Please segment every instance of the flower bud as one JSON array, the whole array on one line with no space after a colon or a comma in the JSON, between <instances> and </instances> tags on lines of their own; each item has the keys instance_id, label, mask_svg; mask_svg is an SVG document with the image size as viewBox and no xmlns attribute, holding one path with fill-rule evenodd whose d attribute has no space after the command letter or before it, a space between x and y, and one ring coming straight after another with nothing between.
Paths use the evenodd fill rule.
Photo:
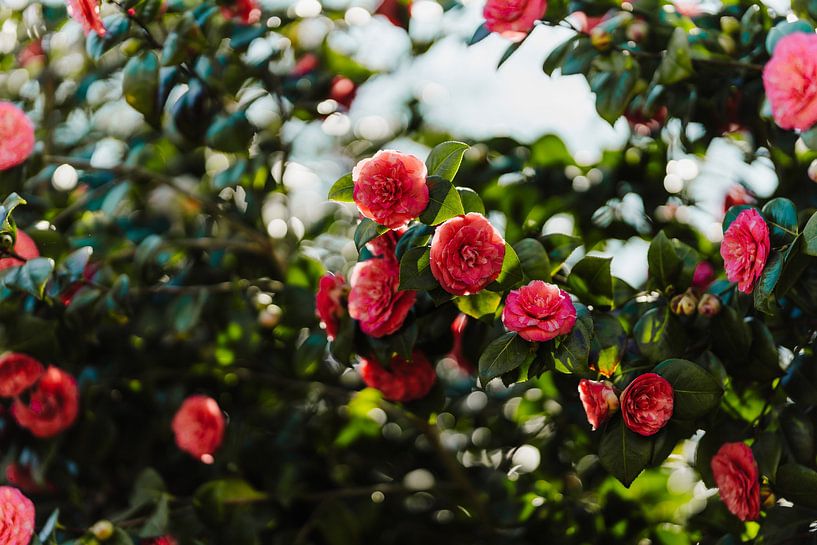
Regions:
<instances>
[{"instance_id":1,"label":"flower bud","mask_svg":"<svg viewBox=\"0 0 817 545\"><path fill-rule=\"evenodd\" d=\"M647 37L649 30L649 26L647 22L642 19L636 19L626 28L626 35L627 39L636 42L641 42Z\"/></svg>"},{"instance_id":2,"label":"flower bud","mask_svg":"<svg viewBox=\"0 0 817 545\"><path fill-rule=\"evenodd\" d=\"M741 27L740 22L737 18L730 16L722 16L720 19L720 23L721 29L724 33L731 34L735 33L739 31Z\"/></svg>"},{"instance_id":3,"label":"flower bud","mask_svg":"<svg viewBox=\"0 0 817 545\"><path fill-rule=\"evenodd\" d=\"M676 295L671 301L670 306L673 313L677 315L690 316L695 313L698 303L698 298L689 290L683 294Z\"/></svg>"},{"instance_id":4,"label":"flower bud","mask_svg":"<svg viewBox=\"0 0 817 545\"><path fill-rule=\"evenodd\" d=\"M282 310L278 305L270 304L258 314L258 321L261 326L268 329L273 329L281 322Z\"/></svg>"},{"instance_id":5,"label":"flower bud","mask_svg":"<svg viewBox=\"0 0 817 545\"><path fill-rule=\"evenodd\" d=\"M14 245L14 240L13 236L9 233L3 233L0 237L0 249L5 250L11 250Z\"/></svg>"},{"instance_id":6,"label":"flower bud","mask_svg":"<svg viewBox=\"0 0 817 545\"><path fill-rule=\"evenodd\" d=\"M607 31L599 27L595 27L590 34L591 45L599 51L604 51L610 48L612 41L612 35Z\"/></svg>"},{"instance_id":7,"label":"flower bud","mask_svg":"<svg viewBox=\"0 0 817 545\"><path fill-rule=\"evenodd\" d=\"M700 300L697 307L698 313L707 317L712 317L718 315L721 310L721 303L718 297L709 293L704 293Z\"/></svg>"},{"instance_id":8,"label":"flower bud","mask_svg":"<svg viewBox=\"0 0 817 545\"><path fill-rule=\"evenodd\" d=\"M94 535L95 538L101 541L105 541L109 539L113 536L115 530L113 525L110 521L106 520L100 520L93 525L90 529L90 533Z\"/></svg>"},{"instance_id":9,"label":"flower bud","mask_svg":"<svg viewBox=\"0 0 817 545\"><path fill-rule=\"evenodd\" d=\"M720 34L718 37L718 42L724 53L730 55L734 53L736 49L736 44L734 39L730 36L726 34Z\"/></svg>"},{"instance_id":10,"label":"flower bud","mask_svg":"<svg viewBox=\"0 0 817 545\"><path fill-rule=\"evenodd\" d=\"M761 505L764 509L768 509L772 507L776 504L776 497L774 493L768 485L769 484L763 484L760 489L760 495Z\"/></svg>"},{"instance_id":11,"label":"flower bud","mask_svg":"<svg viewBox=\"0 0 817 545\"><path fill-rule=\"evenodd\" d=\"M809 177L813 182L817 182L817 159L813 160L815 161L812 161L808 168L808 175Z\"/></svg>"}]
</instances>

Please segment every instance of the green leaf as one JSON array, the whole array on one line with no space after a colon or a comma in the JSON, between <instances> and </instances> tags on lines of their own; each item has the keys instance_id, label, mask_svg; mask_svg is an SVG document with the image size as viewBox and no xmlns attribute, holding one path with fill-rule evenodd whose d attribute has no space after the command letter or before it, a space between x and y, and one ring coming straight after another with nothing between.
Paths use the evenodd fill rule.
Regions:
<instances>
[{"instance_id":1,"label":"green leaf","mask_svg":"<svg viewBox=\"0 0 817 545\"><path fill-rule=\"evenodd\" d=\"M574 251L582 245L583 241L579 237L558 233L543 236L540 240L547 251L552 264L561 266Z\"/></svg>"},{"instance_id":2,"label":"green leaf","mask_svg":"<svg viewBox=\"0 0 817 545\"><path fill-rule=\"evenodd\" d=\"M547 252L544 247L537 239L527 238L519 241L513 247L518 257L525 280L542 280L548 282L551 280L551 264Z\"/></svg>"},{"instance_id":3,"label":"green leaf","mask_svg":"<svg viewBox=\"0 0 817 545\"><path fill-rule=\"evenodd\" d=\"M355 232L354 237L355 244L358 251L361 251L367 243L389 230L388 228L380 225L368 218L363 218L358 225Z\"/></svg>"},{"instance_id":4,"label":"green leaf","mask_svg":"<svg viewBox=\"0 0 817 545\"><path fill-rule=\"evenodd\" d=\"M501 271L497 279L488 286L488 290L504 292L509 290L520 284L524 279L520 261L515 251L511 245L506 242Z\"/></svg>"},{"instance_id":5,"label":"green leaf","mask_svg":"<svg viewBox=\"0 0 817 545\"><path fill-rule=\"evenodd\" d=\"M501 301L501 295L497 293L487 290L483 290L480 292L472 295L455 297L455 303L460 312L477 319L489 315L493 316L498 308Z\"/></svg>"},{"instance_id":6,"label":"green leaf","mask_svg":"<svg viewBox=\"0 0 817 545\"><path fill-rule=\"evenodd\" d=\"M420 221L428 225L434 226L454 217L464 214L463 205L458 192L451 182L440 177L435 176L431 176L427 179L427 183L429 190L429 203L425 210L419 216Z\"/></svg>"},{"instance_id":7,"label":"green leaf","mask_svg":"<svg viewBox=\"0 0 817 545\"><path fill-rule=\"evenodd\" d=\"M567 75L582 74L588 71L594 59L598 56L599 52L592 45L589 38L583 37L575 42L575 46L566 53L561 66L561 75L565 76Z\"/></svg>"},{"instance_id":8,"label":"green leaf","mask_svg":"<svg viewBox=\"0 0 817 545\"><path fill-rule=\"evenodd\" d=\"M354 202L354 185L352 173L348 173L336 181L329 190L328 199L339 202Z\"/></svg>"},{"instance_id":9,"label":"green leaf","mask_svg":"<svg viewBox=\"0 0 817 545\"><path fill-rule=\"evenodd\" d=\"M483 202L479 195L473 189L465 187L457 187L463 207L465 213L475 212L484 215L485 213L485 207Z\"/></svg>"},{"instance_id":10,"label":"green leaf","mask_svg":"<svg viewBox=\"0 0 817 545\"><path fill-rule=\"evenodd\" d=\"M765 45L768 54L772 55L776 46L780 39L787 35L798 32L814 34L814 27L809 23L801 19L791 22L783 21L774 26L769 32L766 38Z\"/></svg>"},{"instance_id":11,"label":"green leaf","mask_svg":"<svg viewBox=\"0 0 817 545\"><path fill-rule=\"evenodd\" d=\"M11 214L17 206L26 204L26 201L16 193L13 192L7 196L0 207L0 234L14 232L14 227Z\"/></svg>"},{"instance_id":12,"label":"green leaf","mask_svg":"<svg viewBox=\"0 0 817 545\"><path fill-rule=\"evenodd\" d=\"M166 491L166 486L160 474L154 468L146 468L140 472L134 484L133 492L130 497L129 502L132 507L141 507L156 504Z\"/></svg>"},{"instance_id":13,"label":"green leaf","mask_svg":"<svg viewBox=\"0 0 817 545\"><path fill-rule=\"evenodd\" d=\"M199 487L196 491L193 498L193 505L201 512L212 517L217 521L223 520L227 511L231 506L244 505L266 500L268 495L255 489L244 480L232 478L208 482Z\"/></svg>"},{"instance_id":14,"label":"green leaf","mask_svg":"<svg viewBox=\"0 0 817 545\"><path fill-rule=\"evenodd\" d=\"M747 363L742 366L748 376L758 380L770 381L779 376L782 372L780 368L778 351L774 336L763 321L753 317L745 321L751 331L752 340Z\"/></svg>"},{"instance_id":15,"label":"green leaf","mask_svg":"<svg viewBox=\"0 0 817 545\"><path fill-rule=\"evenodd\" d=\"M698 365L690 361L681 359L671 359L661 363L655 368L654 372L662 376L672 385L674 392L674 399L673 418L685 420L692 420L702 417L716 408L719 404L723 391L717 379L707 371Z\"/></svg>"},{"instance_id":16,"label":"green leaf","mask_svg":"<svg viewBox=\"0 0 817 545\"><path fill-rule=\"evenodd\" d=\"M47 542L54 532L56 528L58 522L59 514L59 509L55 509L49 516L47 520L41 529L38 535L40 541L44 543Z\"/></svg>"},{"instance_id":17,"label":"green leaf","mask_svg":"<svg viewBox=\"0 0 817 545\"><path fill-rule=\"evenodd\" d=\"M670 311L667 305L647 310L634 326L633 333L637 346L644 357L653 362L658 362L666 360L683 353L688 344L688 339L683 327Z\"/></svg>"},{"instance_id":18,"label":"green leaf","mask_svg":"<svg viewBox=\"0 0 817 545\"><path fill-rule=\"evenodd\" d=\"M798 224L797 210L794 204L791 200L784 198L775 198L767 203L762 209L762 213L770 228L770 237L773 248L790 243L797 236Z\"/></svg>"},{"instance_id":19,"label":"green leaf","mask_svg":"<svg viewBox=\"0 0 817 545\"><path fill-rule=\"evenodd\" d=\"M805 226L803 231L804 241L804 253L813 256L817 256L817 212L815 212L809 219Z\"/></svg>"},{"instance_id":20,"label":"green leaf","mask_svg":"<svg viewBox=\"0 0 817 545\"><path fill-rule=\"evenodd\" d=\"M8 269L5 275L0 278L0 281L4 287L25 292L39 299L43 297L45 286L54 268L54 262L52 259L39 257L27 261L21 266Z\"/></svg>"},{"instance_id":21,"label":"green leaf","mask_svg":"<svg viewBox=\"0 0 817 545\"><path fill-rule=\"evenodd\" d=\"M602 434L598 453L600 462L604 468L621 482L625 487L629 487L634 480L648 465L652 457L653 443L650 439L637 434L626 427L620 417L615 417L607 426Z\"/></svg>"},{"instance_id":22,"label":"green leaf","mask_svg":"<svg viewBox=\"0 0 817 545\"><path fill-rule=\"evenodd\" d=\"M344 315L341 319L339 325L338 332L334 340L329 343L329 350L332 356L338 361L344 364L349 364L354 348L354 344L356 328L356 323L350 316Z\"/></svg>"},{"instance_id":23,"label":"green leaf","mask_svg":"<svg viewBox=\"0 0 817 545\"><path fill-rule=\"evenodd\" d=\"M163 494L160 498L155 509L145 522L139 533L139 537L144 538L153 537L165 534L169 523L169 495Z\"/></svg>"},{"instance_id":24,"label":"green leaf","mask_svg":"<svg viewBox=\"0 0 817 545\"><path fill-rule=\"evenodd\" d=\"M401 357L407 360L411 360L413 356L413 352L419 333L419 329L415 319L401 328L398 332L383 338L389 345L392 353L396 353Z\"/></svg>"},{"instance_id":25,"label":"green leaf","mask_svg":"<svg viewBox=\"0 0 817 545\"><path fill-rule=\"evenodd\" d=\"M668 45L667 50L655 74L655 82L666 85L677 83L693 75L692 55L688 39L687 33L683 28L677 27L673 32Z\"/></svg>"},{"instance_id":26,"label":"green leaf","mask_svg":"<svg viewBox=\"0 0 817 545\"><path fill-rule=\"evenodd\" d=\"M590 82L591 90L596 94L596 109L600 116L612 125L623 115L634 93L639 75L638 65L630 59L631 67L617 72L601 71L596 73Z\"/></svg>"},{"instance_id":27,"label":"green leaf","mask_svg":"<svg viewBox=\"0 0 817 545\"><path fill-rule=\"evenodd\" d=\"M776 307L776 299L774 295L775 288L781 276L783 268L783 257L781 253L777 251L773 251L769 257L765 267L755 286L753 291L754 305L756 309L767 314L773 314Z\"/></svg>"},{"instance_id":28,"label":"green leaf","mask_svg":"<svg viewBox=\"0 0 817 545\"><path fill-rule=\"evenodd\" d=\"M723 304L721 311L711 322L712 332L711 336L714 350L717 355L726 360L741 360L747 357L752 341L751 327L743 319L733 307Z\"/></svg>"},{"instance_id":29,"label":"green leaf","mask_svg":"<svg viewBox=\"0 0 817 545\"><path fill-rule=\"evenodd\" d=\"M543 67L544 74L551 76L554 71L562 65L567 55L572 49L581 36L581 34L577 34L558 45L549 53L544 62Z\"/></svg>"},{"instance_id":30,"label":"green leaf","mask_svg":"<svg viewBox=\"0 0 817 545\"><path fill-rule=\"evenodd\" d=\"M780 496L798 505L817 509L817 471L799 464L789 463L783 465L778 469L775 486L775 492Z\"/></svg>"},{"instance_id":31,"label":"green leaf","mask_svg":"<svg viewBox=\"0 0 817 545\"><path fill-rule=\"evenodd\" d=\"M808 416L799 411L797 407L790 405L781 410L779 421L788 449L795 461L804 464L810 464L814 461L815 451L815 433L814 426Z\"/></svg>"},{"instance_id":32,"label":"green leaf","mask_svg":"<svg viewBox=\"0 0 817 545\"><path fill-rule=\"evenodd\" d=\"M554 369L562 373L583 375L589 373L589 360L593 330L593 322L589 314L579 317L570 333L559 343L552 353Z\"/></svg>"},{"instance_id":33,"label":"green leaf","mask_svg":"<svg viewBox=\"0 0 817 545\"><path fill-rule=\"evenodd\" d=\"M399 239L395 248L395 254L398 260L411 248L420 247L425 246L434 232L433 228L424 224L417 223L408 228Z\"/></svg>"},{"instance_id":34,"label":"green leaf","mask_svg":"<svg viewBox=\"0 0 817 545\"><path fill-rule=\"evenodd\" d=\"M469 46L473 45L481 41L487 37L491 34L486 25L483 23L478 27L468 43Z\"/></svg>"},{"instance_id":35,"label":"green leaf","mask_svg":"<svg viewBox=\"0 0 817 545\"><path fill-rule=\"evenodd\" d=\"M426 160L426 164L429 177L438 177L452 182L458 171L465 153L470 148L466 143L455 141L446 141L434 147L429 154Z\"/></svg>"},{"instance_id":36,"label":"green leaf","mask_svg":"<svg viewBox=\"0 0 817 545\"><path fill-rule=\"evenodd\" d=\"M104 36L100 36L95 32L89 33L86 39L86 51L91 58L96 61L100 59L103 54L124 40L128 36L130 27L130 22L128 18L122 15L116 14L104 17L103 22L106 31Z\"/></svg>"},{"instance_id":37,"label":"green leaf","mask_svg":"<svg viewBox=\"0 0 817 545\"><path fill-rule=\"evenodd\" d=\"M572 293L578 297L583 303L595 305L602 307L611 307L613 303L613 285L610 267L612 258L591 256L586 256L573 267L567 281L568 286L572 289Z\"/></svg>"},{"instance_id":38,"label":"green leaf","mask_svg":"<svg viewBox=\"0 0 817 545\"><path fill-rule=\"evenodd\" d=\"M593 334L591 348L591 365L601 374L607 377L613 376L623 357L627 342L627 335L622 326L621 322L615 315L606 313L595 313L593 317Z\"/></svg>"},{"instance_id":39,"label":"green leaf","mask_svg":"<svg viewBox=\"0 0 817 545\"><path fill-rule=\"evenodd\" d=\"M670 240L662 230L653 240L650 245L648 251L648 257L649 277L659 287L663 289L673 286L678 273L682 265L681 259L677 255L675 248Z\"/></svg>"},{"instance_id":40,"label":"green leaf","mask_svg":"<svg viewBox=\"0 0 817 545\"><path fill-rule=\"evenodd\" d=\"M782 446L780 438L776 432L765 431L760 434L751 447L757 463L760 474L774 480L782 454Z\"/></svg>"},{"instance_id":41,"label":"green leaf","mask_svg":"<svg viewBox=\"0 0 817 545\"><path fill-rule=\"evenodd\" d=\"M205 139L207 146L220 151L231 152L247 152L255 132L253 125L248 120L244 111L239 110L231 114L216 117L211 124L206 134Z\"/></svg>"},{"instance_id":42,"label":"green leaf","mask_svg":"<svg viewBox=\"0 0 817 545\"><path fill-rule=\"evenodd\" d=\"M817 151L817 125L802 133L801 133L800 137L809 149Z\"/></svg>"},{"instance_id":43,"label":"green leaf","mask_svg":"<svg viewBox=\"0 0 817 545\"><path fill-rule=\"evenodd\" d=\"M534 345L523 340L514 332L508 332L496 339L488 345L480 357L478 366L480 379L484 386L491 380L503 374L513 370L527 363L533 359L535 353L533 349Z\"/></svg>"},{"instance_id":44,"label":"green leaf","mask_svg":"<svg viewBox=\"0 0 817 545\"><path fill-rule=\"evenodd\" d=\"M738 216L742 212L747 209L754 208L753 206L747 205L737 205L729 208L724 217L723 222L723 231L725 232Z\"/></svg>"},{"instance_id":45,"label":"green leaf","mask_svg":"<svg viewBox=\"0 0 817 545\"><path fill-rule=\"evenodd\" d=\"M508 46L498 62L496 68L499 69L513 54L522 44L522 42L513 42Z\"/></svg>"},{"instance_id":46,"label":"green leaf","mask_svg":"<svg viewBox=\"0 0 817 545\"><path fill-rule=\"evenodd\" d=\"M419 247L411 248L405 252L400 261L399 286L399 290L419 290L430 291L440 286L433 275L430 266L430 248L423 246Z\"/></svg>"},{"instance_id":47,"label":"green leaf","mask_svg":"<svg viewBox=\"0 0 817 545\"><path fill-rule=\"evenodd\" d=\"M159 78L159 61L157 55L151 51L144 51L130 59L123 69L123 94L126 101L131 107L142 114L147 122L155 127L159 126L161 113L158 102Z\"/></svg>"}]
</instances>

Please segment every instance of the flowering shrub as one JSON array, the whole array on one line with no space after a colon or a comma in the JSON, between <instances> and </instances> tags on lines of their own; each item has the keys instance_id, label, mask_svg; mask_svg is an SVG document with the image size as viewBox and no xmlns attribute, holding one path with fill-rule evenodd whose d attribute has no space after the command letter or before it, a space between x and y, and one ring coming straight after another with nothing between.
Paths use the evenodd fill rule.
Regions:
<instances>
[{"instance_id":1,"label":"flowering shrub","mask_svg":"<svg viewBox=\"0 0 817 545\"><path fill-rule=\"evenodd\" d=\"M299 0L290 7L252 1L75 1L1 8L4 61L0 126L0 430L6 486L0 487L0 542L18 545L334 543L529 543L550 535L561 543L813 543L817 510L816 369L817 315L817 130L814 47L817 12L808 1L780 14L759 3L487 1L470 45L485 40L506 48L499 65L537 43L531 36L557 26L565 38L544 56L545 74L586 80L600 117L616 127L626 142L596 159L576 156L553 134L525 142L444 134L413 102L393 135L354 108L381 81L353 44L367 8ZM411 42L416 56L436 46L416 36L428 3L383 2L374 18ZM705 191L734 172L710 168L726 145L742 168L707 207ZM319 174L305 165L330 164L336 180L323 200ZM756 184L751 169L761 169L777 184ZM451 2L444 7L455 16L466 6Z\"/></svg>"}]
</instances>

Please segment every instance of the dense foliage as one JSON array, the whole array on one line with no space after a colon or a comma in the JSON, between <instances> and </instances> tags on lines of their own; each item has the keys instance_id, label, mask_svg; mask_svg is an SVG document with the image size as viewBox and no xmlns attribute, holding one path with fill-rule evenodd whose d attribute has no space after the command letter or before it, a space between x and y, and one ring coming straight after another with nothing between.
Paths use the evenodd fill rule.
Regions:
<instances>
[{"instance_id":1,"label":"dense foliage","mask_svg":"<svg viewBox=\"0 0 817 545\"><path fill-rule=\"evenodd\" d=\"M338 137L352 172L336 181L309 220L293 213L302 167L291 160L297 129L343 118L360 86L376 75L341 44L363 8L301 0L291 5L233 1L69 0L67 4L18 2L2 8L0 103L0 456L7 486L0 487L0 541L3 545L171 543L527 543L549 538L559 543L817 543L817 420L817 261L817 6L804 0L780 15L760 2L587 2L488 0L472 45L496 33L509 43L500 65L512 58L539 24L567 29L571 36L549 53L542 69L553 78L581 74L593 91L599 115L613 125L624 117L631 126L626 144L592 164L573 157L555 135L525 145L508 138L466 143L428 127L414 108L403 135L429 150L425 158L394 150L393 135L346 132ZM736 182L714 212L703 208L693 188L701 159L723 141L738 150L742 163L772 170L778 181L774 194L760 196ZM613 274L617 251L632 243L646 245L646 280L629 283ZM416 22L403 4L387 1L377 9L397 27ZM449 14L466 8L445 2Z\"/></svg>"}]
</instances>

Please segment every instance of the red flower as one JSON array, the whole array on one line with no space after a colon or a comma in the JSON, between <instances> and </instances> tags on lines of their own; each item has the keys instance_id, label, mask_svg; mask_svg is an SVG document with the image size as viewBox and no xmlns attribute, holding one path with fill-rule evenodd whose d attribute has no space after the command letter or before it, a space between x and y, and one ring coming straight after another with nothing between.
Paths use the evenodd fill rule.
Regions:
<instances>
[{"instance_id":1,"label":"red flower","mask_svg":"<svg viewBox=\"0 0 817 545\"><path fill-rule=\"evenodd\" d=\"M754 195L742 184L737 183L732 185L731 185L724 199L724 215L732 206L743 205L754 205L757 201Z\"/></svg>"},{"instance_id":2,"label":"red flower","mask_svg":"<svg viewBox=\"0 0 817 545\"><path fill-rule=\"evenodd\" d=\"M40 254L34 241L25 232L18 230L15 244L13 248L13 252L24 259L29 260L40 256ZM13 257L7 257L5 258L0 258L0 270L23 265L25 262Z\"/></svg>"},{"instance_id":3,"label":"red flower","mask_svg":"<svg viewBox=\"0 0 817 545\"><path fill-rule=\"evenodd\" d=\"M330 89L330 93L329 97L334 100L340 105L346 108L350 108L356 94L357 88L354 82L350 79L343 76L336 76L332 81Z\"/></svg>"},{"instance_id":4,"label":"red flower","mask_svg":"<svg viewBox=\"0 0 817 545\"><path fill-rule=\"evenodd\" d=\"M665 426L672 416L674 403L674 393L672 387L668 381L656 373L646 373L639 376L630 383L621 394L620 402L624 423L631 430L643 436L650 436L655 434Z\"/></svg>"},{"instance_id":5,"label":"red flower","mask_svg":"<svg viewBox=\"0 0 817 545\"><path fill-rule=\"evenodd\" d=\"M745 293L751 293L763 271L770 251L770 241L768 227L764 219L756 209L750 208L742 211L725 232L720 251L723 258L727 277L730 282L737 282L739 290Z\"/></svg>"},{"instance_id":6,"label":"red flower","mask_svg":"<svg viewBox=\"0 0 817 545\"><path fill-rule=\"evenodd\" d=\"M81 24L86 35L92 31L96 32L99 36L104 36L106 31L99 14L99 7L96 0L67 0L69 15Z\"/></svg>"},{"instance_id":7,"label":"red flower","mask_svg":"<svg viewBox=\"0 0 817 545\"><path fill-rule=\"evenodd\" d=\"M437 378L433 367L423 353L414 350L412 360L408 361L395 355L392 360L388 369L384 368L379 362L373 359L363 359L359 367L359 371L363 380L367 386L380 390L384 398L391 401L406 402L422 398L430 391Z\"/></svg>"},{"instance_id":8,"label":"red flower","mask_svg":"<svg viewBox=\"0 0 817 545\"><path fill-rule=\"evenodd\" d=\"M714 279L715 275L715 270L713 265L706 261L702 261L697 264L693 274L692 287L703 290L707 289Z\"/></svg>"},{"instance_id":9,"label":"red flower","mask_svg":"<svg viewBox=\"0 0 817 545\"><path fill-rule=\"evenodd\" d=\"M63 431L71 426L77 418L79 407L79 393L76 381L71 375L53 366L49 366L29 393L27 404L20 397L15 400L12 409L12 413L19 425L27 429L34 435L41 438L51 437Z\"/></svg>"},{"instance_id":10,"label":"red flower","mask_svg":"<svg viewBox=\"0 0 817 545\"><path fill-rule=\"evenodd\" d=\"M751 449L745 444L741 442L733 442L722 445L711 461L711 468L722 500L730 512L744 521L758 519L760 510L760 489L758 468Z\"/></svg>"},{"instance_id":11,"label":"red flower","mask_svg":"<svg viewBox=\"0 0 817 545\"><path fill-rule=\"evenodd\" d=\"M58 297L64 306L69 306L75 295L85 286L91 282L94 276L99 269L99 264L95 263L87 263L83 270L83 274L81 279L69 285Z\"/></svg>"},{"instance_id":12,"label":"red flower","mask_svg":"<svg viewBox=\"0 0 817 545\"><path fill-rule=\"evenodd\" d=\"M173 536L169 535L165 535L159 537L142 540L141 545L178 545L177 540Z\"/></svg>"},{"instance_id":13,"label":"red flower","mask_svg":"<svg viewBox=\"0 0 817 545\"><path fill-rule=\"evenodd\" d=\"M338 333L339 321L346 313L344 302L348 292L348 288L342 275L334 275L330 273L325 275L320 279L318 291L316 297L316 306L317 314L322 324L326 330L329 340L333 340Z\"/></svg>"},{"instance_id":14,"label":"red flower","mask_svg":"<svg viewBox=\"0 0 817 545\"><path fill-rule=\"evenodd\" d=\"M208 396L200 395L192 395L185 400L173 418L172 425L176 443L179 448L205 463L212 463L212 456L218 449L222 442L226 426L225 418L216 401Z\"/></svg>"},{"instance_id":15,"label":"red flower","mask_svg":"<svg viewBox=\"0 0 817 545\"><path fill-rule=\"evenodd\" d=\"M6 170L22 163L30 156L34 148L35 143L34 126L24 112L11 102L0 101L0 171Z\"/></svg>"},{"instance_id":16,"label":"red flower","mask_svg":"<svg viewBox=\"0 0 817 545\"><path fill-rule=\"evenodd\" d=\"M425 164L415 156L390 150L380 150L373 157L361 160L354 168L352 173L354 182L354 200L363 216L391 229L402 227L415 218L426 208L429 202L429 191L426 182L427 169Z\"/></svg>"},{"instance_id":17,"label":"red flower","mask_svg":"<svg viewBox=\"0 0 817 545\"><path fill-rule=\"evenodd\" d=\"M451 330L453 338L453 345L449 357L453 359L461 371L467 374L471 374L474 370L474 365L465 355L463 347L463 340L464 332L467 326L468 320L468 316L464 314L459 314L454 320L451 325Z\"/></svg>"},{"instance_id":18,"label":"red flower","mask_svg":"<svg viewBox=\"0 0 817 545\"><path fill-rule=\"evenodd\" d=\"M373 337L380 337L394 333L402 326L416 299L416 292L409 290L399 291L399 265L394 258L387 257L370 259L356 264L351 275L351 287L348 299L348 310L351 317L360 322L361 331Z\"/></svg>"},{"instance_id":19,"label":"red flower","mask_svg":"<svg viewBox=\"0 0 817 545\"><path fill-rule=\"evenodd\" d=\"M8 465L6 469L6 480L12 485L28 493L37 494L41 494L55 490L51 483L38 483L34 478L30 466L14 462Z\"/></svg>"},{"instance_id":20,"label":"red flower","mask_svg":"<svg viewBox=\"0 0 817 545\"><path fill-rule=\"evenodd\" d=\"M34 533L35 525L35 509L33 503L16 488L5 486L0 486L0 542L4 545L28 545Z\"/></svg>"},{"instance_id":21,"label":"red flower","mask_svg":"<svg viewBox=\"0 0 817 545\"><path fill-rule=\"evenodd\" d=\"M235 0L232 6L223 6L221 9L223 16L228 19L236 19L246 25L257 23L260 19L261 15L261 11L255 0Z\"/></svg>"},{"instance_id":22,"label":"red flower","mask_svg":"<svg viewBox=\"0 0 817 545\"><path fill-rule=\"evenodd\" d=\"M588 421L591 425L593 430L598 429L600 425L607 421L612 414L619 408L619 400L613 388L613 384L608 381L594 381L583 379L579 383L578 388L581 402L582 402Z\"/></svg>"},{"instance_id":23,"label":"red flower","mask_svg":"<svg viewBox=\"0 0 817 545\"><path fill-rule=\"evenodd\" d=\"M19 353L9 352L0 356L0 397L17 397L33 385L40 377L44 371L42 364L37 360L25 354Z\"/></svg>"},{"instance_id":24,"label":"red flower","mask_svg":"<svg viewBox=\"0 0 817 545\"><path fill-rule=\"evenodd\" d=\"M547 8L547 0L487 0L483 12L486 26L489 31L499 33L504 37L514 41L521 41L533 28L535 23L544 16Z\"/></svg>"},{"instance_id":25,"label":"red flower","mask_svg":"<svg viewBox=\"0 0 817 545\"><path fill-rule=\"evenodd\" d=\"M576 321L576 311L568 293L562 290L558 286L539 280L535 280L517 290L513 290L508 294L502 316L503 325L510 331L516 331L523 339L533 342L544 342L561 335L565 335L571 331Z\"/></svg>"},{"instance_id":26,"label":"red flower","mask_svg":"<svg viewBox=\"0 0 817 545\"><path fill-rule=\"evenodd\" d=\"M499 276L505 254L505 242L501 236L485 217L477 213L469 213L448 220L438 227L432 239L430 253L430 267L433 275L446 291L455 295L465 295L479 292Z\"/></svg>"}]
</instances>

